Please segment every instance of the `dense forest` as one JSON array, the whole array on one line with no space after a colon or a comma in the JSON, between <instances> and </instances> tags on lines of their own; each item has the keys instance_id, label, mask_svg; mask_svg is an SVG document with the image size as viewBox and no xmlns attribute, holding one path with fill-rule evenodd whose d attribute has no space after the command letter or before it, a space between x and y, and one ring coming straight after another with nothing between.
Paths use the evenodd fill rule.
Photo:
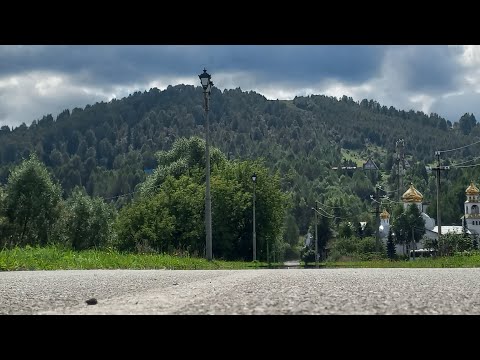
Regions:
<instances>
[{"instance_id":1,"label":"dense forest","mask_svg":"<svg viewBox=\"0 0 480 360\"><path fill-rule=\"evenodd\" d=\"M346 96L339 98L319 95L296 98L290 101L270 100L255 92L245 92L238 88L224 91L214 88L211 95L210 126L212 145L220 150L228 161L261 160L272 174L279 174L279 186L290 198L285 220L285 233L305 235L312 225L314 216L312 208L318 200L330 225L338 231L344 222L356 223L363 221L373 224L371 197L377 183L383 187L382 195L390 195L382 206L391 210L397 199L396 146L397 139L405 139L405 156L409 164L403 180L405 191L410 180L432 205L436 202L435 176L427 168L435 163L435 150L462 148L457 151L442 153L442 164L452 165L450 170L442 173L442 224L458 224L463 211L464 191L470 180L479 181L475 168L462 168L453 166L473 159L480 145L464 147L477 141L480 136L480 128L473 114L466 114L452 124L437 114L428 115L417 111L406 111L384 106L373 100L356 101ZM150 174L160 165L157 152L167 153L180 138L204 137L203 93L200 87L177 85L162 91L155 88L144 92L137 92L125 98L64 111L55 118L49 115L12 129L7 126L0 127L0 184L6 184L11 170L34 153L59 183L62 196L65 200L82 189L87 195L102 198L118 210L128 205L142 188L141 184L152 182ZM380 171L363 171L360 165L370 158L378 165ZM428 209L430 216L436 216L435 205ZM342 166L358 167L342 170Z\"/></svg>"}]
</instances>

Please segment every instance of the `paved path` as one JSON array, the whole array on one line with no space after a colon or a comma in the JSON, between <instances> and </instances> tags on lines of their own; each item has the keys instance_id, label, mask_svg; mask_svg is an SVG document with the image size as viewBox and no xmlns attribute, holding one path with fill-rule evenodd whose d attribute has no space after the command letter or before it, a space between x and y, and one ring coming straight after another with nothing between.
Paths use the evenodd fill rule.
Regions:
<instances>
[{"instance_id":1,"label":"paved path","mask_svg":"<svg viewBox=\"0 0 480 360\"><path fill-rule=\"evenodd\" d=\"M182 271L178 270L129 270L39 271L0 272L0 314L480 314L480 269L293 269ZM94 297L99 301L96 305L86 305L85 300Z\"/></svg>"}]
</instances>

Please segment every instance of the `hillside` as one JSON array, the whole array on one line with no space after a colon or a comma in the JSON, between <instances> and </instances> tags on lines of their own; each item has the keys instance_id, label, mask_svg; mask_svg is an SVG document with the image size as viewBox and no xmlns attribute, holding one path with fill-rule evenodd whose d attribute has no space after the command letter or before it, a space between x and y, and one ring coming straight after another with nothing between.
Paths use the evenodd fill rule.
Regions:
<instances>
[{"instance_id":1,"label":"hillside","mask_svg":"<svg viewBox=\"0 0 480 360\"><path fill-rule=\"evenodd\" d=\"M316 200L345 208L338 216L352 216L352 208L356 216L370 216L369 196L373 191L373 176L362 172L346 173L330 169L343 164L360 164L370 156L380 166L383 176L382 183L387 187L395 182L390 176L396 140L405 138L406 154L414 165L406 179L417 179L419 189L426 197L434 194L431 180L423 167L434 160L434 150L452 148L471 143L480 135L480 126L462 121L453 125L436 114L427 115L420 112L398 110L392 107L388 108L372 100L364 100L358 103L345 96L341 99L324 96L297 97L291 101L272 101L254 92L244 92L239 89L221 91L213 88L210 115L212 144L224 152L228 157L241 159L263 157L271 170L282 173L282 187L292 193L293 215L302 234L306 232L312 217L310 208ZM178 137L203 136L204 112L202 106L202 91L200 87L180 85L168 87L164 92L153 88L147 92L137 92L125 98L64 111L55 118L47 115L28 126L24 124L12 130L5 126L0 129L0 184L6 183L10 168L35 151L62 185L66 197L76 185L83 185L89 194L115 200L119 195L133 192L137 184L144 180L148 171L156 166L155 151L168 150ZM458 158L468 157L471 153L469 148L451 155ZM128 198L119 198L117 203L120 207Z\"/></svg>"}]
</instances>

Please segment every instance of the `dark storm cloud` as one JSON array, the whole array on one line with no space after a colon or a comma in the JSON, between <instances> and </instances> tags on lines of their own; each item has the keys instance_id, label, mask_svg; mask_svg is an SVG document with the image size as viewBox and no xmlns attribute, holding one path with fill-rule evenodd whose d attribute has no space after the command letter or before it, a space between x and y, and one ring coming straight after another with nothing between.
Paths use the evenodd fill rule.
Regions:
<instances>
[{"instance_id":1,"label":"dark storm cloud","mask_svg":"<svg viewBox=\"0 0 480 360\"><path fill-rule=\"evenodd\" d=\"M393 46L388 56L390 65L403 79L405 90L409 91L442 93L443 92L454 91L460 85L458 57L459 53L458 49L445 46L435 46L428 45L424 46Z\"/></svg>"},{"instance_id":2,"label":"dark storm cloud","mask_svg":"<svg viewBox=\"0 0 480 360\"><path fill-rule=\"evenodd\" d=\"M364 98L374 99L384 104L398 108L437 112L453 121L467 111L478 113L477 91L480 87L480 50L471 48L469 64L461 64L465 57L465 47L431 46L373 46L355 45L351 46L249 45L164 46L124 45L66 45L62 46L0 46L0 125L27 123L49 113L59 114L60 110L126 96L131 92L147 90L154 85L160 88L181 83L199 84L197 76L205 66L212 75L215 85L221 89L240 87L244 90L255 90L270 99L291 99L296 95L325 94L340 97L345 94L359 101ZM446 94L458 94L450 97Z\"/></svg>"},{"instance_id":3,"label":"dark storm cloud","mask_svg":"<svg viewBox=\"0 0 480 360\"><path fill-rule=\"evenodd\" d=\"M194 76L201 72L203 65L213 73L222 72L246 71L252 73L260 82L284 82L300 84L320 81L326 77L335 78L347 83L356 83L364 81L376 74L383 59L384 47L378 46L244 46L237 45L219 46L105 46L99 45L77 46L51 46L6 48L0 47L0 77L15 73L27 72L33 70L63 72L75 77L82 82L101 86L105 85L148 81L155 76Z\"/></svg>"},{"instance_id":4,"label":"dark storm cloud","mask_svg":"<svg viewBox=\"0 0 480 360\"><path fill-rule=\"evenodd\" d=\"M461 94L453 95L449 96L438 101L432 106L432 111L443 115L447 119L453 122L459 120L461 116L467 113L473 113L477 119L480 119L480 108L479 104L480 100L480 94L476 92L469 91Z\"/></svg>"}]
</instances>

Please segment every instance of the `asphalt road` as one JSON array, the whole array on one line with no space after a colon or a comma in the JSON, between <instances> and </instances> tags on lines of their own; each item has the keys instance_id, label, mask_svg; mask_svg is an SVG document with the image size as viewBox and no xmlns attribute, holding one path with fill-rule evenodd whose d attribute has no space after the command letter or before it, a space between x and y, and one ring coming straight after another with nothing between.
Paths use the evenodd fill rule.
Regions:
<instances>
[{"instance_id":1,"label":"asphalt road","mask_svg":"<svg viewBox=\"0 0 480 360\"><path fill-rule=\"evenodd\" d=\"M480 269L310 269L181 271L177 270L112 270L36 271L0 272L0 314L480 314ZM87 305L85 300L96 297L98 304Z\"/></svg>"}]
</instances>

